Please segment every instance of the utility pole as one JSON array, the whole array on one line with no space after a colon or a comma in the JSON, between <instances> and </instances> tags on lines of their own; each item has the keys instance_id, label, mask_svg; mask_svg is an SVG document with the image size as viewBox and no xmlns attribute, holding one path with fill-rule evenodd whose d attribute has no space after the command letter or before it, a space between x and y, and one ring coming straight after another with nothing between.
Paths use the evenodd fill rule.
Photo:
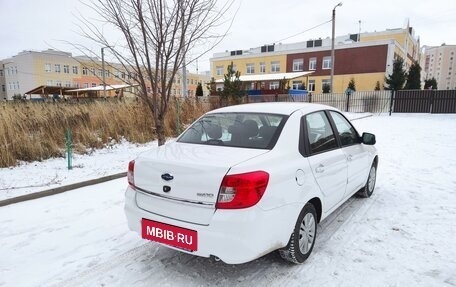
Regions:
<instances>
[{"instance_id":1,"label":"utility pole","mask_svg":"<svg viewBox=\"0 0 456 287\"><path fill-rule=\"evenodd\" d=\"M361 26L361 20L357 21L359 22L359 31L357 39L357 42L361 41L360 40Z\"/></svg>"},{"instance_id":2,"label":"utility pole","mask_svg":"<svg viewBox=\"0 0 456 287\"><path fill-rule=\"evenodd\" d=\"M183 40L183 44L182 48L184 49L183 57L182 70L182 95L185 99L188 96L187 79L186 63L185 52L186 52L185 45L185 38L184 21L185 13L184 4L183 0L180 1L182 15L181 16L182 36Z\"/></svg>"},{"instance_id":3,"label":"utility pole","mask_svg":"<svg viewBox=\"0 0 456 287\"><path fill-rule=\"evenodd\" d=\"M335 93L334 92L333 86L334 87L333 81L334 77L335 55L334 45L335 43L335 11L337 7L342 6L342 2L340 2L333 8L332 13L332 36L331 55L331 66L330 85L331 93Z\"/></svg>"},{"instance_id":4,"label":"utility pole","mask_svg":"<svg viewBox=\"0 0 456 287\"><path fill-rule=\"evenodd\" d=\"M105 101L106 99L106 88L105 75L105 71L104 54L104 49L107 47L102 47L101 49L102 65L102 73L103 89L103 97Z\"/></svg>"}]
</instances>

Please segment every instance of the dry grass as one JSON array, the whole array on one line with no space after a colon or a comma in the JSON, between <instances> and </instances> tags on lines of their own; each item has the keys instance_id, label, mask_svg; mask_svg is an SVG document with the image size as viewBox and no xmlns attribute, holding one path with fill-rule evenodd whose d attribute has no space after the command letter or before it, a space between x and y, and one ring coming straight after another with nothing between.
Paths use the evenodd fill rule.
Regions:
<instances>
[{"instance_id":1,"label":"dry grass","mask_svg":"<svg viewBox=\"0 0 456 287\"><path fill-rule=\"evenodd\" d=\"M103 102L96 102L91 104L39 103L3 103L0 107L0 167L6 167L16 165L18 161L38 161L53 157L60 157L64 155L66 142L65 135L67 128L71 130L73 146L76 152L85 152L92 148L100 148L113 141L118 141L123 138L133 143L143 143L156 139L153 128L153 120L149 110L139 102L129 103ZM185 101L180 104L180 117L181 125L188 123L202 114L206 111L201 104L189 101ZM173 101L167 114L165 132L168 137L176 136L177 120L177 104Z\"/></svg>"}]
</instances>

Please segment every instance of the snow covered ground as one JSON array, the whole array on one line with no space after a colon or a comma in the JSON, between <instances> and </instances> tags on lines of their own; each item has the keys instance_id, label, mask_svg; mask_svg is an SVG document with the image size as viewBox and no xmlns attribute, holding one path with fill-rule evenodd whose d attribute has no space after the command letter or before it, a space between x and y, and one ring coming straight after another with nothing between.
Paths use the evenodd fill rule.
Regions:
<instances>
[{"instance_id":1,"label":"snow covered ground","mask_svg":"<svg viewBox=\"0 0 456 287\"><path fill-rule=\"evenodd\" d=\"M13 168L0 168L0 200L49 189L82 181L93 179L126 171L128 166L128 162L133 159L140 153L157 145L156 142L140 145L123 142L103 149L97 150L85 155L73 154L72 161L73 168L68 171L66 158L56 158L50 159L40 162L25 163Z\"/></svg>"},{"instance_id":2,"label":"snow covered ground","mask_svg":"<svg viewBox=\"0 0 456 287\"><path fill-rule=\"evenodd\" d=\"M456 245L454 241L456 226L456 115L395 114L391 116L375 116L353 121L359 130L376 133L380 158L376 190L370 199L352 198L319 226L316 244L312 256L302 265L291 265L281 260L277 254L272 253L252 262L240 265L230 265L181 253L142 239L135 233L128 231L123 213L123 195L126 184L125 178L56 195L0 208L0 286L245 286L456 286ZM124 171L127 161L145 147L126 149L107 160L101 158L106 155L102 152L87 160L75 181L94 176L89 167L95 166L99 176ZM37 167L22 167L0 170L1 186L31 185L31 176L42 177L40 162ZM71 174L63 166L48 172L62 180L64 173ZM5 175L15 177L16 181L6 181ZM37 186L49 179L36 180Z\"/></svg>"}]
</instances>

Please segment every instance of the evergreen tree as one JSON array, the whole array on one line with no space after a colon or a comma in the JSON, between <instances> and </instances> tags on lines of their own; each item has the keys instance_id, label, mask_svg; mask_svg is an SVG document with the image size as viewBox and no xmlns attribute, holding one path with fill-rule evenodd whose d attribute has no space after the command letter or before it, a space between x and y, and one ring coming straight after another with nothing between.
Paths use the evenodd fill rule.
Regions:
<instances>
[{"instance_id":1,"label":"evergreen tree","mask_svg":"<svg viewBox=\"0 0 456 287\"><path fill-rule=\"evenodd\" d=\"M233 62L227 67L227 72L224 76L224 85L223 90L218 93L223 101L227 101L230 103L237 104L241 102L243 95L244 97L244 92L243 85L239 78L240 78L240 72L234 70L233 66Z\"/></svg>"},{"instance_id":2,"label":"evergreen tree","mask_svg":"<svg viewBox=\"0 0 456 287\"><path fill-rule=\"evenodd\" d=\"M380 86L380 82L378 81L377 80L374 90L376 91L380 91L381 90Z\"/></svg>"},{"instance_id":3,"label":"evergreen tree","mask_svg":"<svg viewBox=\"0 0 456 287\"><path fill-rule=\"evenodd\" d=\"M197 97L199 97L203 96L203 91L202 84L199 82L197 86L196 91L195 93Z\"/></svg>"},{"instance_id":4,"label":"evergreen tree","mask_svg":"<svg viewBox=\"0 0 456 287\"><path fill-rule=\"evenodd\" d=\"M407 81L405 87L405 89L412 90L421 89L421 69L420 65L416 62L414 62L411 66L408 73L407 77Z\"/></svg>"},{"instance_id":5,"label":"evergreen tree","mask_svg":"<svg viewBox=\"0 0 456 287\"><path fill-rule=\"evenodd\" d=\"M348 85L347 89L350 89L352 91L356 91L356 87L354 78L351 78Z\"/></svg>"},{"instance_id":6,"label":"evergreen tree","mask_svg":"<svg viewBox=\"0 0 456 287\"><path fill-rule=\"evenodd\" d=\"M432 79L426 80L425 79L424 89L431 89L436 90L437 88L437 82L435 78L433 77Z\"/></svg>"},{"instance_id":7,"label":"evergreen tree","mask_svg":"<svg viewBox=\"0 0 456 287\"><path fill-rule=\"evenodd\" d=\"M211 81L207 83L206 82L206 87L209 91L211 96L216 94L217 90L216 92L216 83L214 77L211 77Z\"/></svg>"},{"instance_id":8,"label":"evergreen tree","mask_svg":"<svg viewBox=\"0 0 456 287\"><path fill-rule=\"evenodd\" d=\"M385 82L386 84L385 89L390 90L399 90L403 89L406 80L406 76L407 76L406 72L403 68L403 59L399 57L394 60L393 65L393 70L392 74L388 75L388 77L385 77Z\"/></svg>"},{"instance_id":9,"label":"evergreen tree","mask_svg":"<svg viewBox=\"0 0 456 287\"><path fill-rule=\"evenodd\" d=\"M331 88L329 84L324 84L322 87L322 92L325 93L330 93L330 90Z\"/></svg>"}]
</instances>

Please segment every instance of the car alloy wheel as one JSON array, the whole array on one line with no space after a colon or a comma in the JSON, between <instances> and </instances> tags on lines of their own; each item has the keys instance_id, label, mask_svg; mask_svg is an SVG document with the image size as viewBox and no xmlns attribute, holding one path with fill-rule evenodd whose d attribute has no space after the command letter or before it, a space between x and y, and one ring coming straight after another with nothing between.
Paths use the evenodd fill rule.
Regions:
<instances>
[{"instance_id":1,"label":"car alloy wheel","mask_svg":"<svg viewBox=\"0 0 456 287\"><path fill-rule=\"evenodd\" d=\"M298 264L302 263L308 258L311 253L313 249L316 237L317 231L317 217L315 207L311 203L307 203L302 210L299 216L292 234L288 243L286 247L278 250L282 258L293 263Z\"/></svg>"}]
</instances>

